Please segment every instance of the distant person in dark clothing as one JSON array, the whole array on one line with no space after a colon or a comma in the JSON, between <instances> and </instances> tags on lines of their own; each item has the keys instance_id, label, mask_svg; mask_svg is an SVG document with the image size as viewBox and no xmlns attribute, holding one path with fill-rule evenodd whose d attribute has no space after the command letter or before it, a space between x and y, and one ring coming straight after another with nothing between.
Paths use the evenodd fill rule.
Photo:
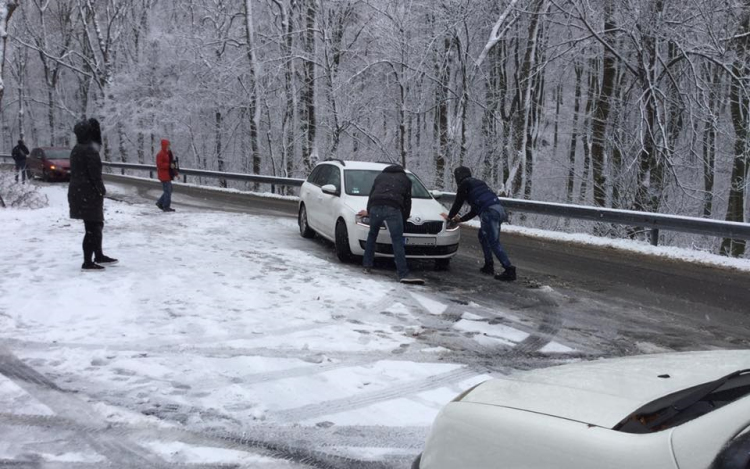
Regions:
<instances>
[{"instance_id":1,"label":"distant person in dark clothing","mask_svg":"<svg viewBox=\"0 0 750 469\"><path fill-rule=\"evenodd\" d=\"M70 159L70 180L68 198L71 218L84 220L85 234L83 241L83 249L84 261L81 270L88 271L99 271L104 270L103 265L110 265L117 264L117 260L104 255L102 251L102 232L104 223L103 208L103 201L106 191L102 178L102 165L99 153L102 140L99 122L95 119L88 119L77 123L74 128L77 139L77 143L71 152Z\"/></svg>"},{"instance_id":2,"label":"distant person in dark clothing","mask_svg":"<svg viewBox=\"0 0 750 469\"><path fill-rule=\"evenodd\" d=\"M25 144L23 140L18 140L18 144L12 150L11 154L13 159L15 163L15 169L16 173L15 180L17 183L19 178L18 176L20 172L22 179L22 183L25 183L27 176L26 163L26 159L29 154L29 151Z\"/></svg>"},{"instance_id":3,"label":"distant person in dark clothing","mask_svg":"<svg viewBox=\"0 0 750 469\"><path fill-rule=\"evenodd\" d=\"M460 166L455 169L454 174L458 187L455 201L448 215L442 214L445 219L459 223L467 221L479 215L481 223L478 235L484 254L484 265L480 270L483 274L494 275L493 252L504 268L504 273L495 275L495 279L505 281L516 281L516 269L511 263L499 239L500 232L502 223L507 219L506 214L496 194L482 181L472 177L470 169L464 166ZM457 214L466 201L471 205L471 211L462 217Z\"/></svg>"},{"instance_id":4,"label":"distant person in dark clothing","mask_svg":"<svg viewBox=\"0 0 750 469\"><path fill-rule=\"evenodd\" d=\"M376 242L381 226L385 223L390 233L394 257L400 282L412 284L423 284L424 280L410 276L406 260L405 245L403 234L405 225L411 211L412 202L411 198L412 184L401 165L392 165L385 168L376 178L371 189L366 210L360 211L358 215L363 217L369 216L370 228L364 254L363 265L367 272L373 267Z\"/></svg>"},{"instance_id":5,"label":"distant person in dark clothing","mask_svg":"<svg viewBox=\"0 0 750 469\"><path fill-rule=\"evenodd\" d=\"M177 166L176 161L171 150L171 145L169 140L163 139L161 142L161 150L156 157L157 172L158 178L162 183L163 193L156 203L156 206L163 211L168 212L176 211L171 207L172 181L177 175Z\"/></svg>"}]
</instances>

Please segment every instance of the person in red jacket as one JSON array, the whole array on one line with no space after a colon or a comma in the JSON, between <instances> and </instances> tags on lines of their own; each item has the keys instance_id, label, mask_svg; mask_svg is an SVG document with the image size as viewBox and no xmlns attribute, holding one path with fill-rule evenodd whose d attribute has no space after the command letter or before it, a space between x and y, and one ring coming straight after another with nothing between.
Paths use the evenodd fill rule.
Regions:
<instances>
[{"instance_id":1,"label":"person in red jacket","mask_svg":"<svg viewBox=\"0 0 750 469\"><path fill-rule=\"evenodd\" d=\"M156 159L158 178L162 183L163 189L163 193L156 203L157 207L166 212L174 212L175 210L171 208L172 180L176 175L176 167L174 157L171 151L169 140L163 139L161 142L161 151L157 154Z\"/></svg>"}]
</instances>

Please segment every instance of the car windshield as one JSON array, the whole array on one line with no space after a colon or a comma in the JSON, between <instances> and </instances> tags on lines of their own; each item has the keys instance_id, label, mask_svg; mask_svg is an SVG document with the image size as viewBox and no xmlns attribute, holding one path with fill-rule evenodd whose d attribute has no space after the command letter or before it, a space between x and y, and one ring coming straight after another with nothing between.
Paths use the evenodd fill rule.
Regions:
<instances>
[{"instance_id":1,"label":"car windshield","mask_svg":"<svg viewBox=\"0 0 750 469\"><path fill-rule=\"evenodd\" d=\"M711 412L750 394L750 370L740 370L716 380L696 386L662 397L643 406L618 424L614 429L622 432L639 434L656 432L675 427L689 421Z\"/></svg>"},{"instance_id":2,"label":"car windshield","mask_svg":"<svg viewBox=\"0 0 750 469\"><path fill-rule=\"evenodd\" d=\"M44 153L45 158L49 160L66 160L70 158L70 150L64 149L55 149L53 150L45 150Z\"/></svg>"},{"instance_id":3,"label":"car windshield","mask_svg":"<svg viewBox=\"0 0 750 469\"><path fill-rule=\"evenodd\" d=\"M376 170L344 170L345 186L345 190L348 195L359 196L369 196L373 184L375 179L382 171ZM432 198L429 192L415 175L410 173L406 173L412 183L412 198L421 199L428 199Z\"/></svg>"}]
</instances>

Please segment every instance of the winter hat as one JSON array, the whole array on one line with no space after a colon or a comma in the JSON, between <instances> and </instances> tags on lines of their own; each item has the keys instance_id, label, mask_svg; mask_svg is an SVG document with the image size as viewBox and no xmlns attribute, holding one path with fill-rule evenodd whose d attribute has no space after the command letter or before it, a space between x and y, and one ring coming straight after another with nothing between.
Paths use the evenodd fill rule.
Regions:
<instances>
[{"instance_id":1,"label":"winter hat","mask_svg":"<svg viewBox=\"0 0 750 469\"><path fill-rule=\"evenodd\" d=\"M471 177L471 171L468 167L462 166L458 166L454 171L454 176L456 180L459 184L465 179Z\"/></svg>"},{"instance_id":2,"label":"winter hat","mask_svg":"<svg viewBox=\"0 0 750 469\"><path fill-rule=\"evenodd\" d=\"M23 139L19 139L18 141L18 145L24 145L24 143Z\"/></svg>"},{"instance_id":3,"label":"winter hat","mask_svg":"<svg viewBox=\"0 0 750 469\"><path fill-rule=\"evenodd\" d=\"M169 145L170 145L170 141L166 139L162 139L161 142L161 144L162 150L166 150Z\"/></svg>"}]
</instances>

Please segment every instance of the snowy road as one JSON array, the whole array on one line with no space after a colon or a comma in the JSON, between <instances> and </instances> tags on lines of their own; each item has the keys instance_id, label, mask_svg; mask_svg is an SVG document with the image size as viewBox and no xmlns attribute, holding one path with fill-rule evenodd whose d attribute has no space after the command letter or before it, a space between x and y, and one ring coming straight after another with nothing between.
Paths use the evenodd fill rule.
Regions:
<instances>
[{"instance_id":1,"label":"snowy road","mask_svg":"<svg viewBox=\"0 0 750 469\"><path fill-rule=\"evenodd\" d=\"M368 277L355 265L340 265L327 243L300 238L293 218L273 216L274 208L265 211L183 195L175 198L178 213L162 214L151 205L157 191L110 184L110 190L121 202L106 200L105 251L123 262L101 274L80 273L79 249L82 227L66 218L65 186L45 186L51 206L40 211L0 211L0 236L4 244L0 264L0 465L19 467L152 467L263 467L284 468L405 467L421 449L428 426L441 406L464 389L488 377L582 358L674 350L738 347L750 337L745 326L700 317L680 316L667 301L651 307L575 287L530 270L524 282L504 286L473 273L476 256L469 251L458 257L452 272L431 272L428 265L416 266L430 281L424 288L398 285L387 265Z\"/></svg>"}]
</instances>

